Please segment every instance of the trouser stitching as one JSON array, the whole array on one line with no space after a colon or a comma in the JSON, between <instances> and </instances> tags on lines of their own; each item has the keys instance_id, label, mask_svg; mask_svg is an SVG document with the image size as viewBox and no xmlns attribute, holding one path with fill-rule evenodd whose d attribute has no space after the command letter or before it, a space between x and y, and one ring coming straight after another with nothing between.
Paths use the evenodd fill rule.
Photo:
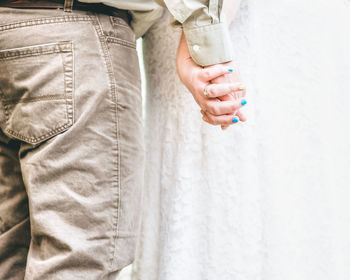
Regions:
<instances>
[{"instance_id":1,"label":"trouser stitching","mask_svg":"<svg viewBox=\"0 0 350 280\"><path fill-rule=\"evenodd\" d=\"M4 31L14 29L32 26L38 25L49 24L64 23L69 22L90 21L94 20L90 17L92 16L86 16L71 15L67 16L53 17L35 19L24 21L9 24L1 25L0 27L0 31Z\"/></svg>"},{"instance_id":2,"label":"trouser stitching","mask_svg":"<svg viewBox=\"0 0 350 280\"><path fill-rule=\"evenodd\" d=\"M105 63L107 68L110 84L110 91L112 96L112 100L114 104L115 124L116 147L115 148L117 152L117 170L115 170L116 179L115 181L117 184L116 188L117 192L117 208L116 217L113 216L114 220L113 225L113 245L111 246L110 269L112 272L113 268L113 264L116 247L116 241L118 236L119 228L119 221L120 199L121 201L120 194L121 194L120 189L120 162L119 131L119 127L117 105L117 91L114 73L110 56L108 48L107 43L104 36L102 27L97 16L95 14L95 18L92 22L98 35L103 53Z\"/></svg>"}]
</instances>

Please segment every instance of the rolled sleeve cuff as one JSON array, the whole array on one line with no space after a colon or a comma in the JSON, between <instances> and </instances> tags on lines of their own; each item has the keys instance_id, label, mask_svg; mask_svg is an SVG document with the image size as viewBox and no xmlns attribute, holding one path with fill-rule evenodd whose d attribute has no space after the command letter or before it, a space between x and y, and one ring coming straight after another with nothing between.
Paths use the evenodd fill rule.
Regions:
<instances>
[{"instance_id":1,"label":"rolled sleeve cuff","mask_svg":"<svg viewBox=\"0 0 350 280\"><path fill-rule=\"evenodd\" d=\"M192 58L198 65L202 66L206 66L231 61L233 57L232 50L231 41L228 30L227 24L224 22L221 23L208 25L193 28L193 27L187 29L185 24L183 28L186 39L190 54Z\"/></svg>"}]
</instances>

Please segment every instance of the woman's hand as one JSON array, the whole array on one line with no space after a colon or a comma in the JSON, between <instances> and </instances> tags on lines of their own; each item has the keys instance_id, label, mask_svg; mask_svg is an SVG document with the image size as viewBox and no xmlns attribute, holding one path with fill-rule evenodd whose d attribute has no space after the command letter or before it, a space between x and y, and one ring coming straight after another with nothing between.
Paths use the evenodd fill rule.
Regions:
<instances>
[{"instance_id":1,"label":"woman's hand","mask_svg":"<svg viewBox=\"0 0 350 280\"><path fill-rule=\"evenodd\" d=\"M234 91L230 94L219 97L220 100L224 101L235 100L240 100L241 104L246 104L247 102L245 99L246 93L246 89L243 83L241 76L237 67L233 62L223 63L224 66L229 67L233 70L230 74L223 75L211 81L214 84L236 83L238 83L242 85L239 89L239 90ZM244 113L240 110L237 111L233 113L240 119L238 120L244 122L248 119L247 118ZM221 125L222 129L225 129L229 126ZM204 115L204 112L201 113Z\"/></svg>"},{"instance_id":2,"label":"woman's hand","mask_svg":"<svg viewBox=\"0 0 350 280\"><path fill-rule=\"evenodd\" d=\"M230 64L221 64L213 65L204 69L193 61L189 53L184 34L182 34L177 55L177 69L179 77L192 94L195 100L202 110L204 120L214 125L229 125L234 123L237 118L233 115L243 106L240 99L233 98L231 95L233 92L242 91L242 84L238 81L230 80L231 72L232 70ZM219 84L210 84L210 81L219 81L220 76L222 79Z\"/></svg>"}]
</instances>

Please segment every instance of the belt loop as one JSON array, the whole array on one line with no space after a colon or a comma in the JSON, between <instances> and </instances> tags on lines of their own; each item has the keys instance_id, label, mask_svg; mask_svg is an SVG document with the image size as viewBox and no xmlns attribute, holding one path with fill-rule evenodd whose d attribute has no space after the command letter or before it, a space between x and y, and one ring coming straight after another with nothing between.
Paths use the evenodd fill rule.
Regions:
<instances>
[{"instance_id":1,"label":"belt loop","mask_svg":"<svg viewBox=\"0 0 350 280\"><path fill-rule=\"evenodd\" d=\"M65 0L64 3L64 12L72 12L73 4L74 0Z\"/></svg>"}]
</instances>

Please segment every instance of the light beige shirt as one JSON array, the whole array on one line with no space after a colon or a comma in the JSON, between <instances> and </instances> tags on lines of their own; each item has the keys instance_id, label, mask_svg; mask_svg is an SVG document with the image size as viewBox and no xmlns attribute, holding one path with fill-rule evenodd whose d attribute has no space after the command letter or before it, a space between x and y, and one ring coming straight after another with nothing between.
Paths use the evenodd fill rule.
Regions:
<instances>
[{"instance_id":1,"label":"light beige shirt","mask_svg":"<svg viewBox=\"0 0 350 280\"><path fill-rule=\"evenodd\" d=\"M84 2L102 2L107 5L123 9L129 10L132 16L132 20L131 24L136 36L140 38L148 29L162 14L162 6L170 11L174 19L174 23L180 24L183 28L191 56L196 63L203 66L224 62L232 60L232 48L227 25L224 20L222 9L223 0L155 0L157 3L152 0L78 0Z\"/></svg>"}]
</instances>

